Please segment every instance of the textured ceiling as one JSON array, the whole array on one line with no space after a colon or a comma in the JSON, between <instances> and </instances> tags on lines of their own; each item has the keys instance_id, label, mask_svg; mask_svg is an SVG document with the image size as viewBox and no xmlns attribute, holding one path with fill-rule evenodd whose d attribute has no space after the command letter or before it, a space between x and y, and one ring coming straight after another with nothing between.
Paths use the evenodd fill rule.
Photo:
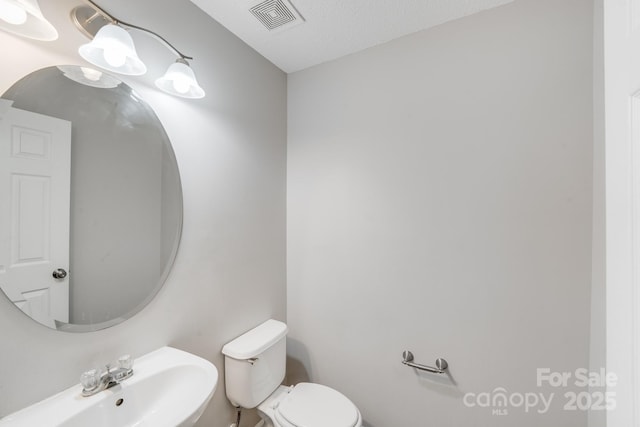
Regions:
<instances>
[{"instance_id":1,"label":"textured ceiling","mask_svg":"<svg viewBox=\"0 0 640 427\"><path fill-rule=\"evenodd\" d=\"M409 34L491 8L510 3L515 0L290 0L306 23L279 31L269 31L248 10L261 0L190 0L253 48L286 72L293 72L347 55L394 39Z\"/></svg>"}]
</instances>

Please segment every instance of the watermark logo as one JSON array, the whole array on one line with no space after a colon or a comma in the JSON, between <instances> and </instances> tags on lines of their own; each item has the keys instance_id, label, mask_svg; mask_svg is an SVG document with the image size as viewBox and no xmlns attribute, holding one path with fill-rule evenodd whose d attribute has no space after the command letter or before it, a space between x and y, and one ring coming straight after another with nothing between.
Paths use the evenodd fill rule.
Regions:
<instances>
[{"instance_id":1,"label":"watermark logo","mask_svg":"<svg viewBox=\"0 0 640 427\"><path fill-rule=\"evenodd\" d=\"M529 392L523 393L509 393L505 388L499 387L490 392L472 393L466 393L463 399L465 406L472 407L491 408L494 415L507 415L509 408L523 408L526 413L534 410L542 415L548 411L555 394L553 393L546 395L542 393Z\"/></svg>"},{"instance_id":2,"label":"watermark logo","mask_svg":"<svg viewBox=\"0 0 640 427\"><path fill-rule=\"evenodd\" d=\"M521 410L527 413L532 412L540 414L546 414L557 399L563 406L563 410L571 411L604 410L613 410L616 406L616 393L610 390L616 386L618 379L617 375L613 373L607 373L604 368L596 371L580 368L572 372L557 372L547 368L537 368L536 373L536 387L558 389L557 392L509 392L505 387L497 387L490 392L466 393L463 398L463 402L466 407L473 408L477 407L489 409L493 415L500 416L508 415L511 410ZM601 388L608 391L596 391L592 388ZM562 393L562 389L568 387L573 388Z\"/></svg>"}]
</instances>

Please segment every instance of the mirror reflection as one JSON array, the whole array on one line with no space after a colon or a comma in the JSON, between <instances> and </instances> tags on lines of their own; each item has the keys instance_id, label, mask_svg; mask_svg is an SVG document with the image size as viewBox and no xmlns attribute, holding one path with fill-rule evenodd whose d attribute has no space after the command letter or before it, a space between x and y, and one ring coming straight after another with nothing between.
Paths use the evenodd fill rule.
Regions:
<instances>
[{"instance_id":1,"label":"mirror reflection","mask_svg":"<svg viewBox=\"0 0 640 427\"><path fill-rule=\"evenodd\" d=\"M14 84L0 99L0 195L4 201L0 206L0 288L15 305L38 322L55 329L73 331L97 330L120 322L140 310L156 293L164 281L177 252L182 222L182 196L177 164L169 139L153 110L128 86L114 77L90 68L74 66L58 66L35 71Z\"/></svg>"}]
</instances>

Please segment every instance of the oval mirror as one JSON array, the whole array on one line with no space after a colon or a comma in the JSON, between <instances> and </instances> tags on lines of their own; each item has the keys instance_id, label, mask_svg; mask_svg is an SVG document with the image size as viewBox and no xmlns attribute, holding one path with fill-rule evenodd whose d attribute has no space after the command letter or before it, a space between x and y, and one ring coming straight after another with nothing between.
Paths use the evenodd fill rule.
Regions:
<instances>
[{"instance_id":1,"label":"oval mirror","mask_svg":"<svg viewBox=\"0 0 640 427\"><path fill-rule=\"evenodd\" d=\"M60 66L41 69L23 78L6 91L0 100L0 220L0 288L17 307L38 322L55 329L67 331L88 331L101 329L121 322L137 312L152 299L162 285L171 267L177 251L182 227L182 194L177 163L168 137L153 110L128 86L114 77L90 68L75 66Z\"/></svg>"}]
</instances>

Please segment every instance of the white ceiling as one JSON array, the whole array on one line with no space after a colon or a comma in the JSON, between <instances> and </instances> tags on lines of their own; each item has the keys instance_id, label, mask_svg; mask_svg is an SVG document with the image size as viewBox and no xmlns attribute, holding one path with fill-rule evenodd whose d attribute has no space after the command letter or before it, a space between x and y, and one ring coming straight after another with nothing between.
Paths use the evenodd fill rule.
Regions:
<instances>
[{"instance_id":1,"label":"white ceiling","mask_svg":"<svg viewBox=\"0 0 640 427\"><path fill-rule=\"evenodd\" d=\"M300 25L280 31L269 31L249 12L250 7L263 0L190 0L195 4L261 54L287 73L294 72L362 50L403 36L488 9L509 3L515 0L289 0L306 22Z\"/></svg>"}]
</instances>

